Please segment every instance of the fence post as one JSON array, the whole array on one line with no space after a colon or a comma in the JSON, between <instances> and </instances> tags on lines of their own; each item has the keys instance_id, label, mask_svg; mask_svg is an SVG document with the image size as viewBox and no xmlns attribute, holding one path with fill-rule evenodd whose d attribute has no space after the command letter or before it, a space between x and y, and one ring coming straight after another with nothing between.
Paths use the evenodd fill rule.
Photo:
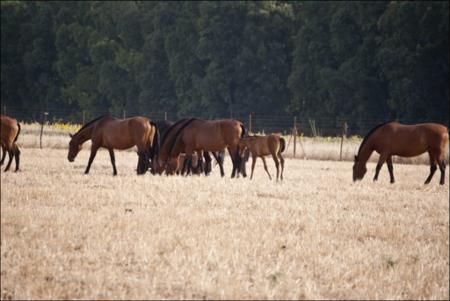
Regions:
<instances>
[{"instance_id":1,"label":"fence post","mask_svg":"<svg viewBox=\"0 0 450 301\"><path fill-rule=\"evenodd\" d=\"M126 110L123 110L123 119L127 118L126 117Z\"/></svg>"},{"instance_id":2,"label":"fence post","mask_svg":"<svg viewBox=\"0 0 450 301\"><path fill-rule=\"evenodd\" d=\"M252 115L250 112L249 117L249 125L248 132L249 132L248 134L252 133Z\"/></svg>"},{"instance_id":3,"label":"fence post","mask_svg":"<svg viewBox=\"0 0 450 301\"><path fill-rule=\"evenodd\" d=\"M85 123L85 112L83 109L82 118L82 125L86 124Z\"/></svg>"},{"instance_id":4,"label":"fence post","mask_svg":"<svg viewBox=\"0 0 450 301\"><path fill-rule=\"evenodd\" d=\"M344 121L342 128L341 144L340 147L340 159L339 159L341 162L342 158L342 153L343 143L344 137L346 138L347 133L347 129L348 127L346 122Z\"/></svg>"},{"instance_id":5,"label":"fence post","mask_svg":"<svg viewBox=\"0 0 450 301\"><path fill-rule=\"evenodd\" d=\"M294 148L293 149L294 157L296 157L296 149L297 133L297 119L294 115L294 121L292 133L294 137L293 144Z\"/></svg>"},{"instance_id":6,"label":"fence post","mask_svg":"<svg viewBox=\"0 0 450 301\"><path fill-rule=\"evenodd\" d=\"M164 112L164 120L167 121L167 112Z\"/></svg>"},{"instance_id":7,"label":"fence post","mask_svg":"<svg viewBox=\"0 0 450 301\"><path fill-rule=\"evenodd\" d=\"M44 124L46 120L46 116L48 115L48 112L42 112L41 115L41 123L40 140L40 149L42 149L42 140L43 130Z\"/></svg>"}]
</instances>

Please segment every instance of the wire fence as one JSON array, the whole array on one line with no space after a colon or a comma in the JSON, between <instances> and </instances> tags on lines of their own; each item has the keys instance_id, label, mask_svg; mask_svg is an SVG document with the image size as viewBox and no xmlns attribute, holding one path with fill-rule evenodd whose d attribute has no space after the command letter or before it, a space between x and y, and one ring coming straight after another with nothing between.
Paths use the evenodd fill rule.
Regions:
<instances>
[{"instance_id":1,"label":"wire fence","mask_svg":"<svg viewBox=\"0 0 450 301\"><path fill-rule=\"evenodd\" d=\"M388 121L387 119L359 119L340 117L333 118L317 116L297 115L276 115L236 114L214 118L210 118L203 112L197 112L191 115L175 114L171 112L144 112L122 111L117 117L124 118L134 116L145 116L155 121L160 120L168 120L174 122L182 118L194 117L208 119L213 119L232 118L241 121L247 129L254 133L281 133L284 135L291 135L295 127L297 135L301 135L309 137L322 136L332 136L353 135L364 136L370 129L379 124ZM48 108L44 110L29 109L1 106L1 112L22 122L33 123L31 122L48 123L64 123L83 124L99 116L109 114L108 109L93 111L66 110L55 108ZM398 120L404 123L409 124L421 122L430 122L430 120L416 120L412 121L404 120ZM449 120L438 121L434 120L433 122L440 122L446 124Z\"/></svg>"}]
</instances>

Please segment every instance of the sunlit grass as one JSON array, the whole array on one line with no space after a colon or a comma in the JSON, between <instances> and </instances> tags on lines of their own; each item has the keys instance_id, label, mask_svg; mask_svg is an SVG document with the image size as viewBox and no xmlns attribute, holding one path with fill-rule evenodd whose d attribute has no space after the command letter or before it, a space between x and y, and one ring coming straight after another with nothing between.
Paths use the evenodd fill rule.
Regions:
<instances>
[{"instance_id":1,"label":"sunlit grass","mask_svg":"<svg viewBox=\"0 0 450 301\"><path fill-rule=\"evenodd\" d=\"M287 159L283 183L270 182L258 160L252 182L248 178L229 179L231 168L228 157L225 164L226 177L222 179L216 166L211 176L171 177L146 175L136 176L137 155L132 152L115 152L119 176L113 177L108 152L99 151L88 176L83 174L89 154L88 150L82 150L74 163L68 163L65 149L38 149L23 148L21 172L1 172L1 299L8 299L252 299L449 299L449 186L438 185L438 174L428 186L423 185L429 169L424 165L395 165L396 184L390 185L387 169L383 168L378 182L372 182L375 163L368 163L368 176L360 183L351 182L351 162L341 162ZM274 163L268 158L269 171L274 175Z\"/></svg>"}]
</instances>

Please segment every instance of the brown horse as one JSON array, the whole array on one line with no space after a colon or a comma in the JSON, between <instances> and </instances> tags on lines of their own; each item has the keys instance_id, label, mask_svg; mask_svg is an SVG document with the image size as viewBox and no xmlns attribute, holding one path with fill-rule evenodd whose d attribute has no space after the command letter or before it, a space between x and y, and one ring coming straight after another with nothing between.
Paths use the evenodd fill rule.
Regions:
<instances>
[{"instance_id":1,"label":"brown horse","mask_svg":"<svg viewBox=\"0 0 450 301\"><path fill-rule=\"evenodd\" d=\"M152 173L158 173L160 174L165 171L167 175L180 174L184 174L185 171L196 173L201 170L203 170L206 176L211 172L212 168L210 155L206 150L203 154L204 162L202 157L194 167L191 161L184 160L186 154L182 153L177 157L168 158L167 164L158 164L158 160L154 160L152 166ZM160 145L160 153L167 154L169 153L170 149L173 145L178 134L182 130L183 126L193 119L184 118L175 123L169 124L171 126L164 125L163 133ZM220 168L221 176L224 176L223 165L224 149L219 152L212 152L213 155ZM181 158L183 162L179 162Z\"/></svg>"},{"instance_id":2,"label":"brown horse","mask_svg":"<svg viewBox=\"0 0 450 301\"><path fill-rule=\"evenodd\" d=\"M175 123L171 124L163 133L160 143L159 150L159 154L164 153L168 153L170 147L174 142L177 132L189 119L181 119ZM162 166L162 164L158 164L158 162L160 155L158 155L158 158L152 161L152 167L151 171L153 174L158 173L160 174L166 171L166 174L170 175L175 173L179 167L179 162L178 158L172 158L167 162L166 166Z\"/></svg>"},{"instance_id":3,"label":"brown horse","mask_svg":"<svg viewBox=\"0 0 450 301\"><path fill-rule=\"evenodd\" d=\"M7 152L9 155L9 160L6 167L4 171L8 171L12 162L12 159L14 156L16 165L15 171L19 170L20 156L20 151L16 143L21 129L21 127L17 120L12 118L5 115L0 115L0 126L1 130L0 137L0 142L2 149L3 154L0 163L1 166L4 162L6 154Z\"/></svg>"},{"instance_id":4,"label":"brown horse","mask_svg":"<svg viewBox=\"0 0 450 301\"><path fill-rule=\"evenodd\" d=\"M161 145L160 155L154 167L158 170L164 170L169 166L169 162L172 162L177 159L180 153L185 152L188 165L194 152L219 152L225 148L227 148L233 163L232 179L239 170L239 157L238 150L239 138L246 132L241 122L234 120L205 120L194 118L190 118L192 119L181 121L173 126L177 130L173 130L170 138L164 141Z\"/></svg>"},{"instance_id":5,"label":"brown horse","mask_svg":"<svg viewBox=\"0 0 450 301\"><path fill-rule=\"evenodd\" d=\"M367 170L366 163L374 150L380 155L374 177L374 181L378 180L379 171L386 160L390 176L390 183L395 183L393 172L392 156L395 155L405 157L410 157L417 156L427 151L430 159L430 173L424 184L428 184L432 178L436 170L438 165L441 172L440 184L444 185L446 163L444 161L446 144L448 143L448 130L445 126L434 123L427 123L412 125L404 125L397 122L388 122L377 126L370 131L363 140L355 157L353 168L353 181L362 180Z\"/></svg>"},{"instance_id":6,"label":"brown horse","mask_svg":"<svg viewBox=\"0 0 450 301\"><path fill-rule=\"evenodd\" d=\"M251 153L252 157L252 166L250 179L252 179L256 161L257 157L261 157L264 165L264 168L268 175L271 181L271 176L267 168L266 162L264 156L271 155L275 163L277 171L277 182L279 177L283 180L284 160L281 154L285 149L285 139L277 135L273 134L265 136L252 136L241 138L239 143L239 147L241 159L244 163L248 158L248 153ZM281 173L280 175L279 166L281 162ZM245 171L245 165L243 169ZM241 169L243 167L241 164Z\"/></svg>"},{"instance_id":7,"label":"brown horse","mask_svg":"<svg viewBox=\"0 0 450 301\"><path fill-rule=\"evenodd\" d=\"M93 161L99 148L103 147L108 149L113 169L113 174L117 175L115 163L114 149L122 150L137 146L139 158L137 172L139 174L144 174L148 168L149 159L155 157L158 151L158 133L156 125L147 118L139 116L123 119L118 119L111 116L102 116L84 125L77 133L71 136L71 140L69 144L68 161L73 162L76 156L81 149L83 143L91 138L92 141L91 152L85 174L88 174Z\"/></svg>"}]
</instances>

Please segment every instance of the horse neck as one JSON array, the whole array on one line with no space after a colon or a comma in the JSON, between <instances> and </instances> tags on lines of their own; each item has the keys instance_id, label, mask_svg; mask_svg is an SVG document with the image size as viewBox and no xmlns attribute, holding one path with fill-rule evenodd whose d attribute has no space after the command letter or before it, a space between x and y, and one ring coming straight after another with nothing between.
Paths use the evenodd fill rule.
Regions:
<instances>
[{"instance_id":1,"label":"horse neck","mask_svg":"<svg viewBox=\"0 0 450 301\"><path fill-rule=\"evenodd\" d=\"M371 139L370 137L364 144L359 151L358 156L358 161L363 163L365 164L369 159L373 151L374 151Z\"/></svg>"},{"instance_id":2,"label":"horse neck","mask_svg":"<svg viewBox=\"0 0 450 301\"><path fill-rule=\"evenodd\" d=\"M86 141L90 139L91 139L92 132L93 130L93 126L91 125L84 128L82 129L74 135L74 138L78 139L76 140L78 144L82 144Z\"/></svg>"}]
</instances>

